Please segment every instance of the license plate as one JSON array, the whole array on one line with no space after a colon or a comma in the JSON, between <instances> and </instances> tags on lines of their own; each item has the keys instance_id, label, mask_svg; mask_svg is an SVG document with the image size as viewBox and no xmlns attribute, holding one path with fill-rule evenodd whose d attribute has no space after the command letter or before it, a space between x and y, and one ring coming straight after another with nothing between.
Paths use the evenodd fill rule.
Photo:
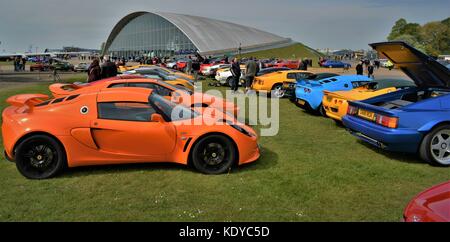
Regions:
<instances>
[{"instance_id":1,"label":"license plate","mask_svg":"<svg viewBox=\"0 0 450 242\"><path fill-rule=\"evenodd\" d=\"M298 104L303 105L305 104L305 101L303 100L298 100Z\"/></svg>"},{"instance_id":2,"label":"license plate","mask_svg":"<svg viewBox=\"0 0 450 242\"><path fill-rule=\"evenodd\" d=\"M371 120L375 120L375 114L376 113L365 110L359 109L358 113L358 117L359 116L366 119Z\"/></svg>"}]
</instances>

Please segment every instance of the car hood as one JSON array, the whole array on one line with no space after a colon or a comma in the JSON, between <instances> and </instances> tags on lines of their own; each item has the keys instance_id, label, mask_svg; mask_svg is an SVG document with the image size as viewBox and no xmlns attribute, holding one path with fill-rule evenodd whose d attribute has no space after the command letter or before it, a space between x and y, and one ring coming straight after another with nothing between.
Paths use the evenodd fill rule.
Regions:
<instances>
[{"instance_id":1,"label":"car hood","mask_svg":"<svg viewBox=\"0 0 450 242\"><path fill-rule=\"evenodd\" d=\"M450 88L450 70L441 65L434 59L411 46L403 42L397 41L399 42L386 42L369 44L371 47L379 53L384 55L397 66L416 83L417 86L422 87L441 87Z\"/></svg>"},{"instance_id":2,"label":"car hood","mask_svg":"<svg viewBox=\"0 0 450 242\"><path fill-rule=\"evenodd\" d=\"M413 221L419 219L419 221L430 219L434 221L445 221L450 222L450 181L441 184L433 187L421 193L414 198L410 203L405 210L405 216L409 221Z\"/></svg>"}]
</instances>

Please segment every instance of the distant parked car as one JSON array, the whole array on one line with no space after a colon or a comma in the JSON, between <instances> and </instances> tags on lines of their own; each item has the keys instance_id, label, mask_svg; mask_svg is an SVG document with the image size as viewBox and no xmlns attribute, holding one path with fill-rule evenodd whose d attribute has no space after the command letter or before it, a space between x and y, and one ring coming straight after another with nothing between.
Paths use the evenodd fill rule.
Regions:
<instances>
[{"instance_id":1,"label":"distant parked car","mask_svg":"<svg viewBox=\"0 0 450 242\"><path fill-rule=\"evenodd\" d=\"M405 209L404 213L403 218L405 222L450 222L450 180L444 183L433 187L423 192L418 195L409 203Z\"/></svg>"},{"instance_id":2,"label":"distant parked car","mask_svg":"<svg viewBox=\"0 0 450 242\"><path fill-rule=\"evenodd\" d=\"M300 61L298 60L284 60L286 61L281 61L274 64L273 67L286 67L292 69L298 69L300 64Z\"/></svg>"},{"instance_id":3,"label":"distant parked car","mask_svg":"<svg viewBox=\"0 0 450 242\"><path fill-rule=\"evenodd\" d=\"M83 72L87 72L89 67L90 66L86 63L80 63L77 65L75 65L74 70L76 72L78 71Z\"/></svg>"},{"instance_id":4,"label":"distant parked car","mask_svg":"<svg viewBox=\"0 0 450 242\"><path fill-rule=\"evenodd\" d=\"M391 70L394 66L394 64L390 61L386 59L381 59L380 62L380 66L386 68L390 68Z\"/></svg>"},{"instance_id":5,"label":"distant parked car","mask_svg":"<svg viewBox=\"0 0 450 242\"><path fill-rule=\"evenodd\" d=\"M351 64L340 61L328 60L322 63L322 67L329 68L350 68L351 66Z\"/></svg>"},{"instance_id":6,"label":"distant parked car","mask_svg":"<svg viewBox=\"0 0 450 242\"><path fill-rule=\"evenodd\" d=\"M72 71L74 70L74 66L68 62L58 61L50 65L50 69L52 70L65 71Z\"/></svg>"},{"instance_id":7,"label":"distant parked car","mask_svg":"<svg viewBox=\"0 0 450 242\"><path fill-rule=\"evenodd\" d=\"M230 64L214 64L216 65L209 66L204 68L201 72L204 76L215 76L216 73L218 69L228 68L232 65Z\"/></svg>"},{"instance_id":8,"label":"distant parked car","mask_svg":"<svg viewBox=\"0 0 450 242\"><path fill-rule=\"evenodd\" d=\"M29 68L31 72L36 71L48 71L50 69L50 65L45 63L37 63L30 65L30 67Z\"/></svg>"}]
</instances>

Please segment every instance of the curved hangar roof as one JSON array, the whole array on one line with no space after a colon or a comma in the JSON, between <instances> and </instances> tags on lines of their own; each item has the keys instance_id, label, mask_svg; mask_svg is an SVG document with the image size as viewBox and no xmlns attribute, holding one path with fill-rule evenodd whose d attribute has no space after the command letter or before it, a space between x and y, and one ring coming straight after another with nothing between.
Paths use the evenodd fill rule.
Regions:
<instances>
[{"instance_id":1,"label":"curved hangar roof","mask_svg":"<svg viewBox=\"0 0 450 242\"><path fill-rule=\"evenodd\" d=\"M108 50L115 38L126 25L134 19L145 14L153 14L162 17L174 25L186 35L197 48L200 53L211 53L221 51L236 51L240 44L242 49L263 48L266 46L271 46L285 44L292 42L290 38L284 38L270 33L253 28L219 20L202 17L180 14L156 12L152 13L148 12L134 12L122 18L112 31L106 43L105 49Z\"/></svg>"}]
</instances>

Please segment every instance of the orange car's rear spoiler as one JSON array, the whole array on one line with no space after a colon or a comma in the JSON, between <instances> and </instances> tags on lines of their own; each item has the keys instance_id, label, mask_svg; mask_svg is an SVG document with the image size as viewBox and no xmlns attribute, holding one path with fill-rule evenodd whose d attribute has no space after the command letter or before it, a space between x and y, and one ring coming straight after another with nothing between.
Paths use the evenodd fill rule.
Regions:
<instances>
[{"instance_id":1,"label":"orange car's rear spoiler","mask_svg":"<svg viewBox=\"0 0 450 242\"><path fill-rule=\"evenodd\" d=\"M80 88L79 86L75 84L57 83L58 84L53 84L49 86L49 89L54 97L58 98L59 97L70 95L70 93L74 91L75 90Z\"/></svg>"},{"instance_id":2,"label":"orange car's rear spoiler","mask_svg":"<svg viewBox=\"0 0 450 242\"><path fill-rule=\"evenodd\" d=\"M26 106L30 111L37 104L38 104L44 101L42 100L48 99L48 96L43 94L19 94L21 95L17 95L9 97L6 101L8 103L13 106L20 107Z\"/></svg>"}]
</instances>

